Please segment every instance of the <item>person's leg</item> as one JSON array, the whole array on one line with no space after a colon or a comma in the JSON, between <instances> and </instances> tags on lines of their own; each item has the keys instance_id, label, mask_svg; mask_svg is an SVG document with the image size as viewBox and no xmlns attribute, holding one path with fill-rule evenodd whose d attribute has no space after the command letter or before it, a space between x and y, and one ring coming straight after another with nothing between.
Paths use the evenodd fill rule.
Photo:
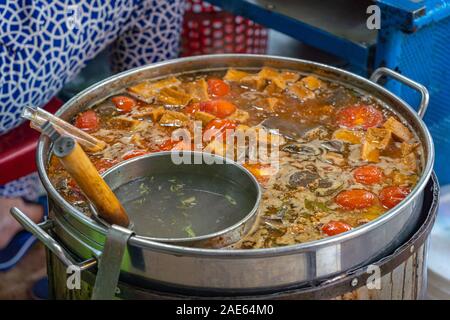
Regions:
<instances>
[{"instance_id":1,"label":"person's leg","mask_svg":"<svg viewBox=\"0 0 450 320\"><path fill-rule=\"evenodd\" d=\"M21 225L13 218L9 211L12 207L16 207L25 213L36 223L42 221L44 211L43 207L37 204L29 203L25 202L22 198L0 198L0 250L4 249L8 245L10 241L16 233L23 229Z\"/></svg>"},{"instance_id":2,"label":"person's leg","mask_svg":"<svg viewBox=\"0 0 450 320\"><path fill-rule=\"evenodd\" d=\"M37 173L34 173L0 186L0 251L6 247L15 234L19 231L23 229L17 221L11 216L10 211L11 207L17 207L31 218L34 222L38 222L42 221L44 214L44 208L40 205L32 202L37 201L45 192L41 184Z\"/></svg>"}]
</instances>

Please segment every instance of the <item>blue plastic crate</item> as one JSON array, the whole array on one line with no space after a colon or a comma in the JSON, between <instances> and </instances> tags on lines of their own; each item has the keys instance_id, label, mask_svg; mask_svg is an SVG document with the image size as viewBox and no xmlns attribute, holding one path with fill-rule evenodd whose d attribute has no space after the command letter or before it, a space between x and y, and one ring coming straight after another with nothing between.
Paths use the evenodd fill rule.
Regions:
<instances>
[{"instance_id":1,"label":"blue plastic crate","mask_svg":"<svg viewBox=\"0 0 450 320\"><path fill-rule=\"evenodd\" d=\"M442 184L450 184L450 178L450 70L450 17L437 23L433 23L408 38L404 43L402 47L402 55L399 61L399 69L406 75L424 84L430 90L430 104L426 115L424 119L430 130L433 137L436 149L436 162L435 169ZM419 97L408 88L402 87L401 89L400 96L413 105L418 105Z\"/></svg>"},{"instance_id":2,"label":"blue plastic crate","mask_svg":"<svg viewBox=\"0 0 450 320\"><path fill-rule=\"evenodd\" d=\"M412 26L412 30L407 30L403 27L393 24L380 31L379 42L377 46L377 64L387 66L426 86L430 93L430 104L424 119L432 135L436 149L436 158L435 169L441 184L450 184L450 164L446 163L450 160L450 91L448 87L450 83L450 17L443 18L440 11L430 11L421 18L427 21L419 26ZM419 94L408 87L390 81L387 85L389 89L401 97L412 106L419 106L420 98ZM433 15L439 14L439 18L434 19Z\"/></svg>"}]
</instances>

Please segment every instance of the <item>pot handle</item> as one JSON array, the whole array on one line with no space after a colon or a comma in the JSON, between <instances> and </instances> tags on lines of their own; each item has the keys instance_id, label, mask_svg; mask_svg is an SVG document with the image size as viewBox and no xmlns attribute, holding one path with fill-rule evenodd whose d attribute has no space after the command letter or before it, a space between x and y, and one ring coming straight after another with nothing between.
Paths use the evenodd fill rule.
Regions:
<instances>
[{"instance_id":1,"label":"pot handle","mask_svg":"<svg viewBox=\"0 0 450 320\"><path fill-rule=\"evenodd\" d=\"M378 84L379 79L384 76L389 76L400 82L417 91L421 94L421 101L417 112L420 118L423 118L426 112L429 102L429 93L426 87L404 76L399 73L385 67L382 67L375 70L371 76L370 80Z\"/></svg>"},{"instance_id":2,"label":"pot handle","mask_svg":"<svg viewBox=\"0 0 450 320\"><path fill-rule=\"evenodd\" d=\"M97 260L94 258L89 259L82 262L76 262L68 252L55 240L44 230L53 228L54 224L52 220L46 220L45 222L38 224L34 223L30 218L17 208L13 207L10 211L11 215L28 231L41 241L49 250L55 254L66 267L72 266L76 266L82 271L91 268L97 264Z\"/></svg>"}]
</instances>

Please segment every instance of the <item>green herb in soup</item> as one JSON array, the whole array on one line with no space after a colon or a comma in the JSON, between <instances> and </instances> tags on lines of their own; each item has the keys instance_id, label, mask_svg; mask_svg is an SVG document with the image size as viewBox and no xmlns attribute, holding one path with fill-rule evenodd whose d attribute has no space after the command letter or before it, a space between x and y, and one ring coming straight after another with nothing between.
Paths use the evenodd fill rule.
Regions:
<instances>
[{"instance_id":1,"label":"green herb in soup","mask_svg":"<svg viewBox=\"0 0 450 320\"><path fill-rule=\"evenodd\" d=\"M194 75L171 77L156 81L143 81L101 102L93 108L75 116L72 123L109 144L103 152L89 155L100 173L123 160L149 153L170 150L191 149L193 142L180 142L171 140L172 131L181 129L189 131L193 137L193 121L200 121L204 131L211 129L220 134L214 138L204 137L201 146L205 151L225 156L224 142L220 135L229 130L236 132L266 132L269 137L277 136L280 140L279 162L277 166L261 162L254 163L245 158L245 167L258 179L263 191L257 222L251 232L233 247L249 249L290 245L315 240L345 232L375 219L403 200L415 186L421 174L422 145L404 121L384 107L381 102L366 94L334 82L330 82L313 74L307 75L287 70L278 70L266 67L254 72L230 69L223 73L200 73ZM152 208L157 208L152 201L162 201L161 194L172 197L174 209L192 214L197 210L206 210L203 203L209 201L203 193L187 193L184 185L166 180L167 189L160 190L146 180L141 190ZM49 174L58 191L71 203L89 214L85 200L75 184L53 157L49 167ZM198 230L194 220L186 219L174 229L182 236L200 235L205 230ZM224 194L215 200L233 210L240 209L240 195ZM162 220L167 226L171 224L163 216ZM207 219L212 211L202 213Z\"/></svg>"}]
</instances>

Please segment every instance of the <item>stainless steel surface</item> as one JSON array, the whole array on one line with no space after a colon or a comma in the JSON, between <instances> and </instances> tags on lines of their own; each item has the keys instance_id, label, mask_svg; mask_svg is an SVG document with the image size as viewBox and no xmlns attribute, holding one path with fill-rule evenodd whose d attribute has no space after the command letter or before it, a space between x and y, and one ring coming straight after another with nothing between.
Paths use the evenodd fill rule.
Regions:
<instances>
[{"instance_id":1,"label":"stainless steel surface","mask_svg":"<svg viewBox=\"0 0 450 320\"><path fill-rule=\"evenodd\" d=\"M12 215L24 228L26 230L31 233L43 243L49 250L55 254L66 267L73 266L77 266L81 271L86 270L96 265L96 259L89 259L84 261L80 263L73 259L71 255L67 253L65 249L43 229L51 229L53 225L52 221L48 220L41 225L41 226L33 222L26 214L22 212L17 208L13 207L10 211Z\"/></svg>"},{"instance_id":2,"label":"stainless steel surface","mask_svg":"<svg viewBox=\"0 0 450 320\"><path fill-rule=\"evenodd\" d=\"M222 70L231 67L254 70L264 66L298 71L304 73L315 73L326 79L339 82L370 94L403 119L417 135L423 146L423 171L417 185L403 202L379 218L347 233L313 242L283 247L252 250L220 250L182 247L154 242L132 236L129 241L128 258L122 265L123 274L136 279L142 287L157 283L168 286L194 288L198 290L243 291L257 291L288 287L331 276L374 260L403 243L411 234L420 216L423 202L423 190L431 175L434 158L434 149L430 134L423 122L409 105L376 83L346 71L321 64L301 60L270 56L246 55L212 55L179 59L146 66L125 72L103 81L78 94L58 111L57 115L67 120L101 100L130 85L146 79L155 79L174 74L213 70ZM77 210L62 198L51 184L46 172L50 144L48 138L42 137L38 145L37 162L40 177L50 197L51 215L55 222L55 231L62 243L84 259L101 251L105 238L106 228Z\"/></svg>"},{"instance_id":3,"label":"stainless steel surface","mask_svg":"<svg viewBox=\"0 0 450 320\"><path fill-rule=\"evenodd\" d=\"M408 86L413 89L417 90L421 95L421 101L417 112L420 118L423 118L425 114L428 107L429 101L429 93L426 87L398 73L390 69L382 67L375 70L369 79L377 84L381 77L385 76L389 76Z\"/></svg>"},{"instance_id":4,"label":"stainless steel surface","mask_svg":"<svg viewBox=\"0 0 450 320\"><path fill-rule=\"evenodd\" d=\"M212 233L200 236L179 238L158 238L136 234L134 238L144 241L154 241L192 247L204 247L208 248L213 247L219 248L227 246L236 242L251 229L255 220L261 197L261 190L259 184L253 175L246 169L242 166L232 161L216 155L206 153L185 151L183 153L184 159L188 159L192 165L186 164L175 164L171 158L172 152L169 151L150 154L125 161L111 168L102 175L106 183L110 186L113 191L124 184L139 178L147 176L152 173L175 172L182 172L200 174L205 175L218 176L228 181L233 181L235 185L250 192L251 196L248 200L251 201L252 208L250 212L246 212L243 216L237 216L238 222L232 225L224 225L222 230ZM130 218L133 222L133 212L127 212ZM97 217L95 209L92 205L91 209ZM242 214L238 211L229 215ZM193 161L195 161L202 161L199 163Z\"/></svg>"},{"instance_id":5,"label":"stainless steel surface","mask_svg":"<svg viewBox=\"0 0 450 320\"><path fill-rule=\"evenodd\" d=\"M116 295L116 289L120 274L120 268L129 238L134 233L130 230L113 224L108 230L104 247L99 263L98 270L92 294L92 300L110 300Z\"/></svg>"},{"instance_id":6,"label":"stainless steel surface","mask_svg":"<svg viewBox=\"0 0 450 320\"><path fill-rule=\"evenodd\" d=\"M202 297L196 292L172 292L156 287L143 288L129 283L124 279L118 284L116 298L121 299L202 299L206 298L219 300L228 299L318 299L366 300L423 299L427 285L427 256L430 233L436 217L439 198L439 188L435 174L425 188L424 206L422 216L412 237L393 252L370 265L365 265L355 270L349 270L343 273L313 284L297 288L286 288L266 294L256 292L249 296L237 291L224 296L219 292L205 292ZM69 290L65 284L67 276L65 270L60 268L61 263L49 255L49 277L54 299L89 299L96 276L93 270L82 273L81 290Z\"/></svg>"}]
</instances>

